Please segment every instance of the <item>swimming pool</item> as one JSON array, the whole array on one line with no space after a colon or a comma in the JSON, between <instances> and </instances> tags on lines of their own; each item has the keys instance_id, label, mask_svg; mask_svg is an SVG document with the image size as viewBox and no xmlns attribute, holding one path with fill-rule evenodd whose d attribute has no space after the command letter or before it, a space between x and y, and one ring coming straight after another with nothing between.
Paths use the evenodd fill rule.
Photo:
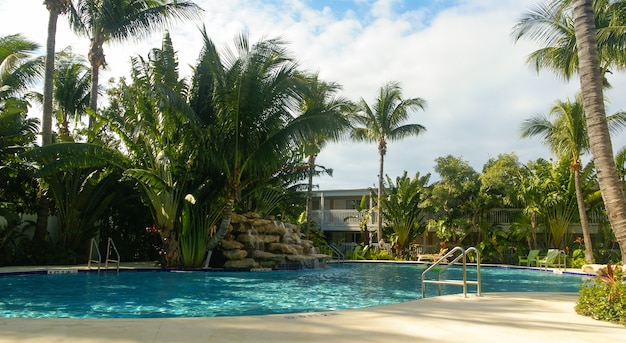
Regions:
<instances>
[{"instance_id":1,"label":"swimming pool","mask_svg":"<svg viewBox=\"0 0 626 343\"><path fill-rule=\"evenodd\" d=\"M233 316L314 312L369 307L404 302L421 298L421 265L389 263L347 263L332 265L328 269L314 270L262 272L219 272L187 271L167 272L159 271L88 273L38 275L20 275L0 277L0 317L47 318L144 318ZM581 276L516 269L483 267L481 271L483 292L577 292L583 280ZM442 294L461 293L462 287L442 286ZM461 269L453 266L448 272L449 278L460 278ZM430 285L427 289L427 296L435 295L437 286ZM474 280L471 269L467 269L469 278ZM468 286L471 293L476 289Z\"/></svg>"}]
</instances>

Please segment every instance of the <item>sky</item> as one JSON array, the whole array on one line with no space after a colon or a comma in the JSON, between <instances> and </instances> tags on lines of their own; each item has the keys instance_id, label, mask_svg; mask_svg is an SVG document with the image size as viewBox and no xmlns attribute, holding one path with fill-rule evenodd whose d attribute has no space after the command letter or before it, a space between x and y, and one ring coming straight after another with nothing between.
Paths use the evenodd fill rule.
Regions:
<instances>
[{"instance_id":1,"label":"sky","mask_svg":"<svg viewBox=\"0 0 626 343\"><path fill-rule=\"evenodd\" d=\"M431 182L439 179L434 170L436 158L450 155L464 159L479 173L489 159L514 152L522 163L552 156L538 138L520 138L520 126L524 120L539 114L547 114L556 101L574 98L579 88L578 76L567 82L546 71L537 72L526 63L527 56L540 47L529 41L514 41L511 34L514 25L538 0L209 0L196 0L203 11L201 19L191 22L174 24L169 29L183 75L189 76L202 47L200 30L202 26L219 48L232 47L236 36L246 31L253 42L266 38L280 38L287 42L289 51L303 69L318 73L321 79L342 84L341 95L355 101L362 99L373 105L380 87L390 81L399 81L405 98L421 97L427 103L425 111L413 112L407 123L419 123L427 129L422 135L389 143L383 171L393 179L407 170L409 176L431 174ZM376 187L379 161L376 143L343 142L328 144L317 159L317 163L333 170L333 176L320 177L313 181L322 190ZM41 0L0 0L0 35L21 33L45 47L48 13ZM164 33L158 32L142 40L104 46L108 69L101 71L100 80L129 75L131 56L146 56L150 49L159 47ZM59 52L70 45L75 53L87 55L89 40L71 33L65 17L59 17L56 46ZM613 88L605 93L608 114L626 109L626 98L620 95L626 87L626 75L622 72L607 76ZM626 146L626 132L613 137L614 151ZM41 109L36 107L30 111L40 117Z\"/></svg>"}]
</instances>

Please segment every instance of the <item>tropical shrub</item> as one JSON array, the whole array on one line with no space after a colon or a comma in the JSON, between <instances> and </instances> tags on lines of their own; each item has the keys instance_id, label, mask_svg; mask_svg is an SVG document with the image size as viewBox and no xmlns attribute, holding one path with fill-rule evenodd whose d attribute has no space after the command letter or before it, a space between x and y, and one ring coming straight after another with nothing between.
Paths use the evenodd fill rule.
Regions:
<instances>
[{"instance_id":1,"label":"tropical shrub","mask_svg":"<svg viewBox=\"0 0 626 343\"><path fill-rule=\"evenodd\" d=\"M396 258L392 253L386 250L379 250L373 251L375 250L370 250L368 255L369 259L374 260L395 260Z\"/></svg>"},{"instance_id":2,"label":"tropical shrub","mask_svg":"<svg viewBox=\"0 0 626 343\"><path fill-rule=\"evenodd\" d=\"M385 220L393 230L393 234L392 239L395 240L396 253L400 256L408 256L408 245L425 231L426 226L423 222L423 211L422 202L427 193L427 184L431 175L429 174L422 176L417 172L414 178L409 178L405 170L403 174L396 178L395 185L392 179L388 175L385 187L384 196L380 198L382 206L381 213Z\"/></svg>"},{"instance_id":3,"label":"tropical shrub","mask_svg":"<svg viewBox=\"0 0 626 343\"><path fill-rule=\"evenodd\" d=\"M591 317L595 319L617 323L626 326L626 284L621 266L608 264L607 267L599 271L598 276L585 282L580 291L580 295L575 310L579 314Z\"/></svg>"}]
</instances>

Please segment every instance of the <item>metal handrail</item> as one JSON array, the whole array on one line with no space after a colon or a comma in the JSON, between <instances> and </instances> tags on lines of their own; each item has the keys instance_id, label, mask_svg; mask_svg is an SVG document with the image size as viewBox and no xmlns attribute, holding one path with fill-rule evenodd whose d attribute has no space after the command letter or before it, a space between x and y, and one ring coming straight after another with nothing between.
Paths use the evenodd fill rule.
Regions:
<instances>
[{"instance_id":1,"label":"metal handrail","mask_svg":"<svg viewBox=\"0 0 626 343\"><path fill-rule=\"evenodd\" d=\"M107 249L107 257L105 263L105 269L108 269L108 263L111 262L115 262L117 265L117 273L119 273L120 256L118 251L111 237L108 238ZM117 259L112 259L110 258L111 252L111 247L112 247L117 256Z\"/></svg>"},{"instance_id":2,"label":"metal handrail","mask_svg":"<svg viewBox=\"0 0 626 343\"><path fill-rule=\"evenodd\" d=\"M345 258L345 255L333 244L328 244L329 248L333 254L337 254L339 262L344 262Z\"/></svg>"},{"instance_id":3,"label":"metal handrail","mask_svg":"<svg viewBox=\"0 0 626 343\"><path fill-rule=\"evenodd\" d=\"M101 264L101 260L102 260L98 245L95 238L92 238L90 248L88 264L87 266L89 270L91 267L92 262L97 262L98 264L98 273L100 270ZM93 248L95 247L98 256L97 260L92 259L93 253Z\"/></svg>"},{"instance_id":4,"label":"metal handrail","mask_svg":"<svg viewBox=\"0 0 626 343\"><path fill-rule=\"evenodd\" d=\"M438 295L441 295L441 284L455 285L463 287L464 296L467 297L467 284L475 284L477 287L477 296L481 295L480 257L480 252L475 247L471 247L466 250L461 247L455 247L450 251L423 271L422 276L422 298L425 298L425 289L427 283L433 283L438 285ZM463 259L463 280L441 280L441 275L452 265ZM475 281L471 280L467 280L467 254L473 251L476 255L477 278ZM438 275L437 280L430 280L426 279L426 275L437 266L441 266ZM453 256L458 251L462 252L451 261L447 262L448 258ZM441 263L447 263L444 265Z\"/></svg>"}]
</instances>

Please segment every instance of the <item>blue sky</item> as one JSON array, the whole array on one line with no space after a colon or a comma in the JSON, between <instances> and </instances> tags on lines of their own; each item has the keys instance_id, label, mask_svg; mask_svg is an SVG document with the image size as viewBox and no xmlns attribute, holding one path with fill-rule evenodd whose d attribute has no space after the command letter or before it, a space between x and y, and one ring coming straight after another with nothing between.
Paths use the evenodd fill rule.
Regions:
<instances>
[{"instance_id":1,"label":"blue sky","mask_svg":"<svg viewBox=\"0 0 626 343\"><path fill-rule=\"evenodd\" d=\"M539 47L527 41L513 42L511 30L524 11L536 4L536 0L459 0L455 1L399 0L263 0L197 0L205 11L201 21L173 26L170 30L175 48L178 52L182 72L187 76L199 53L202 38L197 27L205 25L209 34L218 46L229 46L239 32L247 31L253 41L266 37L282 37L303 69L318 71L322 79L337 82L343 86L342 95L354 100L362 98L372 103L380 86L389 81L400 81L405 97L421 97L427 101L426 110L412 114L411 122L422 124L428 130L422 136L389 143L384 172L394 178L406 170L410 175L434 173L435 158L450 155L464 158L478 173L488 160L504 153L515 152L522 163L539 158L551 158L549 151L536 139L520 139L521 121L539 113L547 113L555 101L575 98L579 81L563 82L545 70L538 74L525 63L526 56ZM319 156L318 163L334 170L334 177L321 177L315 181L321 189L365 188L375 185L378 172L377 148L374 143L355 143L347 141L329 145ZM40 0L0 1L0 35L20 32L44 45L48 13ZM156 33L144 41L104 46L109 69L101 72L101 80L128 75L130 56L146 55L151 48L160 46L162 33ZM626 109L626 98L622 96L626 81L623 72L608 76L613 88L605 94L609 100L608 113ZM87 54L88 40L75 37L69 30L63 17L58 21L57 50L72 46L75 52ZM614 149L626 146L626 132L614 137ZM33 107L33 115L39 115L41 109Z\"/></svg>"}]
</instances>

